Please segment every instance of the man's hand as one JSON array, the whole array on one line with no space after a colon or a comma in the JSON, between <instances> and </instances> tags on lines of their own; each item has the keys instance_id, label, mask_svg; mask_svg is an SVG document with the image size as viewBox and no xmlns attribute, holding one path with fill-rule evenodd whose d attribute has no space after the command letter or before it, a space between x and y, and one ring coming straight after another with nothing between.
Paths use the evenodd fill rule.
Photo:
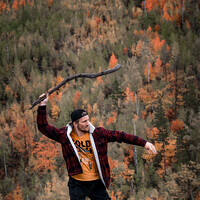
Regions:
<instances>
[{"instance_id":1,"label":"man's hand","mask_svg":"<svg viewBox=\"0 0 200 200\"><path fill-rule=\"evenodd\" d=\"M147 142L144 147L150 155L151 151L154 155L155 154L157 153L155 146L151 143Z\"/></svg>"},{"instance_id":2,"label":"man's hand","mask_svg":"<svg viewBox=\"0 0 200 200\"><path fill-rule=\"evenodd\" d=\"M41 98L46 95L46 98L42 101L40 102L40 106L46 106L46 105L48 101L48 93L44 93L40 95L39 98Z\"/></svg>"}]
</instances>

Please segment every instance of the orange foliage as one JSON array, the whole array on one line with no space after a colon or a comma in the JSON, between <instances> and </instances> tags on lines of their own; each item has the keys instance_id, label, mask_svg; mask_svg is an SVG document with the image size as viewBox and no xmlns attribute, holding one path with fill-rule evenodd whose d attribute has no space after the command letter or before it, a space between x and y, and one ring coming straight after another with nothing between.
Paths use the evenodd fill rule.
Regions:
<instances>
[{"instance_id":1,"label":"orange foliage","mask_svg":"<svg viewBox=\"0 0 200 200\"><path fill-rule=\"evenodd\" d=\"M49 100L53 106L55 104L57 100L58 103L62 97L62 92L58 92L59 90L58 91L53 93L49 96ZM59 75L58 77L57 75L55 82L53 80L53 85L55 86L62 82L64 79ZM69 86L67 83L64 87L68 88Z\"/></svg>"},{"instance_id":2,"label":"orange foliage","mask_svg":"<svg viewBox=\"0 0 200 200\"><path fill-rule=\"evenodd\" d=\"M141 16L143 11L142 12L141 8L137 7L133 7L132 10L133 17L136 18L139 16Z\"/></svg>"},{"instance_id":3,"label":"orange foliage","mask_svg":"<svg viewBox=\"0 0 200 200\"><path fill-rule=\"evenodd\" d=\"M12 8L16 10L18 10L19 9L18 4L18 0L15 0L13 3Z\"/></svg>"},{"instance_id":4,"label":"orange foliage","mask_svg":"<svg viewBox=\"0 0 200 200\"><path fill-rule=\"evenodd\" d=\"M104 83L103 82L102 76L98 77L97 76L96 82L97 80L97 85Z\"/></svg>"},{"instance_id":5,"label":"orange foliage","mask_svg":"<svg viewBox=\"0 0 200 200\"><path fill-rule=\"evenodd\" d=\"M126 88L125 93L125 102L127 103L131 100L133 102L135 102L135 97L134 92L131 92L129 88L130 86L129 84Z\"/></svg>"},{"instance_id":6,"label":"orange foliage","mask_svg":"<svg viewBox=\"0 0 200 200\"><path fill-rule=\"evenodd\" d=\"M91 11L87 10L87 17L90 17L90 12Z\"/></svg>"},{"instance_id":7,"label":"orange foliage","mask_svg":"<svg viewBox=\"0 0 200 200\"><path fill-rule=\"evenodd\" d=\"M135 120L135 122L138 118L137 114L134 114L134 116L133 120Z\"/></svg>"},{"instance_id":8,"label":"orange foliage","mask_svg":"<svg viewBox=\"0 0 200 200\"><path fill-rule=\"evenodd\" d=\"M164 4L163 9L163 18L168 21L172 20L171 19L171 18L168 13L167 11L168 9L167 10L167 6L168 5Z\"/></svg>"},{"instance_id":9,"label":"orange foliage","mask_svg":"<svg viewBox=\"0 0 200 200\"><path fill-rule=\"evenodd\" d=\"M134 174L134 170L133 169L129 169L128 165L126 165L128 164L124 162L123 164L124 166L124 170L120 173L120 177L121 175L125 180L129 181L133 179Z\"/></svg>"},{"instance_id":10,"label":"orange foliage","mask_svg":"<svg viewBox=\"0 0 200 200\"><path fill-rule=\"evenodd\" d=\"M6 85L5 90L6 94L10 94L13 95L13 92L9 85Z\"/></svg>"},{"instance_id":11,"label":"orange foliage","mask_svg":"<svg viewBox=\"0 0 200 200\"><path fill-rule=\"evenodd\" d=\"M159 0L158 3L159 6L162 10L167 0Z\"/></svg>"},{"instance_id":12,"label":"orange foliage","mask_svg":"<svg viewBox=\"0 0 200 200\"><path fill-rule=\"evenodd\" d=\"M170 167L172 164L176 162L175 156L176 150L175 152L176 144L176 140L169 140L169 144L164 146L166 147L164 148L165 152L166 153L163 153L163 158L160 164L161 168L157 170L158 175L161 177L163 176L165 171L164 170L164 154L165 154L166 167Z\"/></svg>"},{"instance_id":13,"label":"orange foliage","mask_svg":"<svg viewBox=\"0 0 200 200\"><path fill-rule=\"evenodd\" d=\"M125 161L126 165L129 165L130 163L134 163L134 155L133 146L131 149L130 146L127 146L125 150L126 157L125 155L124 159L124 163Z\"/></svg>"},{"instance_id":14,"label":"orange foliage","mask_svg":"<svg viewBox=\"0 0 200 200\"><path fill-rule=\"evenodd\" d=\"M87 106L87 111L89 115L92 111L92 107L89 103Z\"/></svg>"},{"instance_id":15,"label":"orange foliage","mask_svg":"<svg viewBox=\"0 0 200 200\"><path fill-rule=\"evenodd\" d=\"M122 193L123 192L117 191L116 193L113 191L112 190L111 196L111 200L114 200L121 199Z\"/></svg>"},{"instance_id":16,"label":"orange foliage","mask_svg":"<svg viewBox=\"0 0 200 200\"><path fill-rule=\"evenodd\" d=\"M48 171L48 170L52 170L56 169L56 166L54 165L55 161L55 158L59 155L59 151L54 143L50 142L50 141L47 137L43 135L40 139L40 141L39 142L35 142L35 148L32 153L33 153L34 157L35 157L33 166L33 170L34 170L40 173L44 173Z\"/></svg>"},{"instance_id":17,"label":"orange foliage","mask_svg":"<svg viewBox=\"0 0 200 200\"><path fill-rule=\"evenodd\" d=\"M5 2L1 0L0 3L0 15L1 13L1 12L5 10L6 6L6 3Z\"/></svg>"},{"instance_id":18,"label":"orange foliage","mask_svg":"<svg viewBox=\"0 0 200 200\"><path fill-rule=\"evenodd\" d=\"M96 17L96 23L99 24L100 22L100 18Z\"/></svg>"},{"instance_id":19,"label":"orange foliage","mask_svg":"<svg viewBox=\"0 0 200 200\"><path fill-rule=\"evenodd\" d=\"M147 111L145 110L140 112L142 113L142 119L146 119L147 115Z\"/></svg>"},{"instance_id":20,"label":"orange foliage","mask_svg":"<svg viewBox=\"0 0 200 200\"><path fill-rule=\"evenodd\" d=\"M99 123L99 127L104 127L104 123L102 119Z\"/></svg>"},{"instance_id":21,"label":"orange foliage","mask_svg":"<svg viewBox=\"0 0 200 200\"><path fill-rule=\"evenodd\" d=\"M156 6L158 6L158 4L157 0L145 0L146 6L147 11L153 10L152 9ZM144 7L144 0L142 3L143 9Z\"/></svg>"},{"instance_id":22,"label":"orange foliage","mask_svg":"<svg viewBox=\"0 0 200 200\"><path fill-rule=\"evenodd\" d=\"M153 80L154 76L154 71L152 67L152 64L150 63L148 63L144 70L144 74L146 78L147 80L150 72L150 80Z\"/></svg>"},{"instance_id":23,"label":"orange foliage","mask_svg":"<svg viewBox=\"0 0 200 200\"><path fill-rule=\"evenodd\" d=\"M76 91L74 95L73 100L74 108L77 108L77 104L80 99L81 93L82 92Z\"/></svg>"},{"instance_id":24,"label":"orange foliage","mask_svg":"<svg viewBox=\"0 0 200 200\"><path fill-rule=\"evenodd\" d=\"M28 153L30 149L29 149L33 144L33 138L31 137L32 133L28 126L27 125L26 121L27 119L23 118L25 119L16 119L16 122L15 129L12 130L9 135L11 140L13 143L14 148L15 148L21 153ZM27 156L29 156L28 154Z\"/></svg>"},{"instance_id":25,"label":"orange foliage","mask_svg":"<svg viewBox=\"0 0 200 200\"><path fill-rule=\"evenodd\" d=\"M195 200L200 200L200 192L198 192L195 198Z\"/></svg>"},{"instance_id":26,"label":"orange foliage","mask_svg":"<svg viewBox=\"0 0 200 200\"><path fill-rule=\"evenodd\" d=\"M138 95L143 102L147 104L147 106L151 106L154 101L156 101L156 95L155 97L156 93L152 90L148 90L145 88L140 88L138 91Z\"/></svg>"},{"instance_id":27,"label":"orange foliage","mask_svg":"<svg viewBox=\"0 0 200 200\"><path fill-rule=\"evenodd\" d=\"M22 7L26 6L25 5L25 0L20 0L19 5Z\"/></svg>"},{"instance_id":28,"label":"orange foliage","mask_svg":"<svg viewBox=\"0 0 200 200\"><path fill-rule=\"evenodd\" d=\"M24 200L22 191L21 190L20 186L18 183L14 191L12 192L14 193L11 192L4 197L4 200Z\"/></svg>"},{"instance_id":29,"label":"orange foliage","mask_svg":"<svg viewBox=\"0 0 200 200\"><path fill-rule=\"evenodd\" d=\"M161 75L162 71L162 62L160 58L158 57L157 59L154 67L153 68L151 63L148 63L144 70L144 74L146 78L147 80L148 78L149 72L150 74L150 81L155 79L155 77L159 77Z\"/></svg>"},{"instance_id":30,"label":"orange foliage","mask_svg":"<svg viewBox=\"0 0 200 200\"><path fill-rule=\"evenodd\" d=\"M57 85L63 81L65 79L60 75L59 74L56 78L56 83L55 84Z\"/></svg>"},{"instance_id":31,"label":"orange foliage","mask_svg":"<svg viewBox=\"0 0 200 200\"><path fill-rule=\"evenodd\" d=\"M99 84L103 84L103 80L101 75L100 77L97 77L96 81L97 83L97 87ZM100 68L99 66L99 72L103 71L102 70L101 66Z\"/></svg>"},{"instance_id":32,"label":"orange foliage","mask_svg":"<svg viewBox=\"0 0 200 200\"><path fill-rule=\"evenodd\" d=\"M6 68L7 73L9 70L9 65L7 63Z\"/></svg>"},{"instance_id":33,"label":"orange foliage","mask_svg":"<svg viewBox=\"0 0 200 200\"><path fill-rule=\"evenodd\" d=\"M181 10L181 1L177 1L173 2L173 1L170 2L171 1L164 3L163 8L163 18L168 21L176 21L178 25L179 24L180 26L181 22L181 18L180 14ZM185 4L184 0L183 1L183 10L184 8L184 4Z\"/></svg>"},{"instance_id":34,"label":"orange foliage","mask_svg":"<svg viewBox=\"0 0 200 200\"><path fill-rule=\"evenodd\" d=\"M191 27L191 26L188 20L186 20L186 26L189 30Z\"/></svg>"},{"instance_id":35,"label":"orange foliage","mask_svg":"<svg viewBox=\"0 0 200 200\"><path fill-rule=\"evenodd\" d=\"M115 57L114 53L113 52L110 58L109 64L109 68L111 68L115 67L118 61Z\"/></svg>"},{"instance_id":36,"label":"orange foliage","mask_svg":"<svg viewBox=\"0 0 200 200\"><path fill-rule=\"evenodd\" d=\"M117 118L117 112L115 111L113 111L112 114L114 116L110 117L109 118L106 124L109 125L111 125L116 122Z\"/></svg>"},{"instance_id":37,"label":"orange foliage","mask_svg":"<svg viewBox=\"0 0 200 200\"><path fill-rule=\"evenodd\" d=\"M154 127L151 132L151 136L152 134L153 138L157 138L158 133L159 135L159 130L156 128L158 127Z\"/></svg>"},{"instance_id":38,"label":"orange foliage","mask_svg":"<svg viewBox=\"0 0 200 200\"><path fill-rule=\"evenodd\" d=\"M57 104L53 104L51 107L51 114L53 119L59 118L58 117L60 110L59 106Z\"/></svg>"},{"instance_id":39,"label":"orange foliage","mask_svg":"<svg viewBox=\"0 0 200 200\"><path fill-rule=\"evenodd\" d=\"M181 1L163 0L145 0L145 3L147 11L152 11L150 10L159 8L163 10L163 18L168 21L175 21L179 24L181 23L181 19L180 15L181 9ZM142 6L144 10L144 1L142 1ZM183 10L184 8L185 1L183 0Z\"/></svg>"},{"instance_id":40,"label":"orange foliage","mask_svg":"<svg viewBox=\"0 0 200 200\"><path fill-rule=\"evenodd\" d=\"M95 117L91 117L90 123L91 122L93 124L95 124L97 122L97 118Z\"/></svg>"},{"instance_id":41,"label":"orange foliage","mask_svg":"<svg viewBox=\"0 0 200 200\"><path fill-rule=\"evenodd\" d=\"M131 48L131 51L134 56L140 57L141 56L141 52L144 44L144 42L140 39L137 44L135 48L134 44ZM140 31L139 34L143 34L143 32L141 33ZM138 31L133 32L135 33Z\"/></svg>"},{"instance_id":42,"label":"orange foliage","mask_svg":"<svg viewBox=\"0 0 200 200\"><path fill-rule=\"evenodd\" d=\"M152 32L152 30L151 26L149 26L146 32L147 34L147 35L151 36Z\"/></svg>"},{"instance_id":43,"label":"orange foliage","mask_svg":"<svg viewBox=\"0 0 200 200\"><path fill-rule=\"evenodd\" d=\"M126 47L124 47L124 49L123 53L126 54L128 52L128 48Z\"/></svg>"},{"instance_id":44,"label":"orange foliage","mask_svg":"<svg viewBox=\"0 0 200 200\"><path fill-rule=\"evenodd\" d=\"M170 108L172 109L167 110L165 115L169 121L175 120L174 119L175 116L174 109Z\"/></svg>"},{"instance_id":45,"label":"orange foliage","mask_svg":"<svg viewBox=\"0 0 200 200\"><path fill-rule=\"evenodd\" d=\"M155 76L157 76L161 74L162 70L162 59L161 61L160 57L158 57L155 64L154 71Z\"/></svg>"},{"instance_id":46,"label":"orange foliage","mask_svg":"<svg viewBox=\"0 0 200 200\"><path fill-rule=\"evenodd\" d=\"M24 199L23 196L22 192L18 183L17 186L15 190L14 189L14 193L13 196L14 200L23 200Z\"/></svg>"},{"instance_id":47,"label":"orange foliage","mask_svg":"<svg viewBox=\"0 0 200 200\"><path fill-rule=\"evenodd\" d=\"M180 130L183 130L184 122L181 120L177 119L171 122L171 129L174 133Z\"/></svg>"},{"instance_id":48,"label":"orange foliage","mask_svg":"<svg viewBox=\"0 0 200 200\"><path fill-rule=\"evenodd\" d=\"M133 33L135 34L133 35L137 35L138 33L139 32L135 29Z\"/></svg>"},{"instance_id":49,"label":"orange foliage","mask_svg":"<svg viewBox=\"0 0 200 200\"><path fill-rule=\"evenodd\" d=\"M159 134L159 129L158 131L157 127L153 127L150 131L150 128L147 128L147 137L150 139L156 139L158 134Z\"/></svg>"},{"instance_id":50,"label":"orange foliage","mask_svg":"<svg viewBox=\"0 0 200 200\"><path fill-rule=\"evenodd\" d=\"M58 107L57 102L59 102L62 97L62 92L59 92L59 89L57 92L53 93L49 96L49 100L51 104L51 112L52 118L56 119L56 117L57 119L60 111L60 108ZM56 82L53 82L53 85L57 85L63 81L64 80L59 74L56 78L56 80L53 80ZM66 87L69 85L65 86Z\"/></svg>"},{"instance_id":51,"label":"orange foliage","mask_svg":"<svg viewBox=\"0 0 200 200\"><path fill-rule=\"evenodd\" d=\"M155 31L159 32L158 31L160 30L160 26L159 25L155 25L154 27Z\"/></svg>"},{"instance_id":52,"label":"orange foliage","mask_svg":"<svg viewBox=\"0 0 200 200\"><path fill-rule=\"evenodd\" d=\"M108 160L111 172L115 167L116 169L117 163L117 161L116 160L112 160L112 158L110 157L108 157Z\"/></svg>"},{"instance_id":53,"label":"orange foliage","mask_svg":"<svg viewBox=\"0 0 200 200\"><path fill-rule=\"evenodd\" d=\"M162 42L159 37L158 32L155 32L155 38L153 39L152 40L153 45L154 53L157 54L157 52L161 50L163 45L165 41L166 40L162 40Z\"/></svg>"},{"instance_id":54,"label":"orange foliage","mask_svg":"<svg viewBox=\"0 0 200 200\"><path fill-rule=\"evenodd\" d=\"M3 200L15 200L13 198L13 194L11 193L10 193L6 195Z\"/></svg>"},{"instance_id":55,"label":"orange foliage","mask_svg":"<svg viewBox=\"0 0 200 200\"><path fill-rule=\"evenodd\" d=\"M33 0L32 2L29 0L28 0L28 4L29 6L33 6Z\"/></svg>"},{"instance_id":56,"label":"orange foliage","mask_svg":"<svg viewBox=\"0 0 200 200\"><path fill-rule=\"evenodd\" d=\"M48 0L48 7L51 7L53 3L53 0Z\"/></svg>"},{"instance_id":57,"label":"orange foliage","mask_svg":"<svg viewBox=\"0 0 200 200\"><path fill-rule=\"evenodd\" d=\"M12 3L12 7L14 10L18 10L20 6L21 7L24 7L26 3L26 1L24 0L14 0L13 5ZM7 3L6 3L2 0L0 0L0 15L4 10L5 12L5 10L9 12L10 10L10 4L8 0L7 1ZM28 0L28 4L29 6L33 6L33 0L32 1L32 2L29 0Z\"/></svg>"}]
</instances>

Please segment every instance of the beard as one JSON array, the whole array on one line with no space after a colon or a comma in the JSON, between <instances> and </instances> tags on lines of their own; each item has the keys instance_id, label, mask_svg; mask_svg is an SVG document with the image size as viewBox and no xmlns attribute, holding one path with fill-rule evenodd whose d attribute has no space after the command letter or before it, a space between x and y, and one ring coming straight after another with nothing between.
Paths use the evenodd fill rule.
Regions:
<instances>
[{"instance_id":1,"label":"beard","mask_svg":"<svg viewBox=\"0 0 200 200\"><path fill-rule=\"evenodd\" d=\"M89 131L89 126L88 126L84 128L82 128L78 125L77 127L79 131L83 132L84 133L90 132Z\"/></svg>"}]
</instances>

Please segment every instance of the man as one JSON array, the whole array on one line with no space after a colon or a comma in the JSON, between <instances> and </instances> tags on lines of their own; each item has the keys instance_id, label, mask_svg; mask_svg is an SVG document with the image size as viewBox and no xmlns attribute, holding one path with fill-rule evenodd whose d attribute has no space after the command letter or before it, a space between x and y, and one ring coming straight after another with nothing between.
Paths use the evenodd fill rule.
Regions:
<instances>
[{"instance_id":1,"label":"man","mask_svg":"<svg viewBox=\"0 0 200 200\"><path fill-rule=\"evenodd\" d=\"M46 106L48 99L48 94L46 98L41 102L38 110L38 114L37 118L38 128L43 134L52 139L60 143L61 143L63 155L66 163L69 176L69 180L68 184L70 196L70 200L84 200L87 196L93 200L110 199L110 198L106 190L106 186L108 189L110 182L110 170L108 162L107 151L107 144L110 142L124 142L130 144L138 145L144 147L150 154L150 151L156 155L156 150L153 144L146 141L139 137L126 133L118 131L113 131L107 130L101 127L96 128L90 123L88 114L85 110L81 109L74 110L71 115L72 122L65 127L59 129L52 126L48 124L46 116ZM42 94L41 97L46 94Z\"/></svg>"}]
</instances>

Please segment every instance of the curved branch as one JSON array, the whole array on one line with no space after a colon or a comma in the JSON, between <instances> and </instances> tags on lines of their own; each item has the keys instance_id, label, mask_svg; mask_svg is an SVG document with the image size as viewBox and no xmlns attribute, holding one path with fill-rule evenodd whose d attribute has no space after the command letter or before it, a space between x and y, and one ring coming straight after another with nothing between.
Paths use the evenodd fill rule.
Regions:
<instances>
[{"instance_id":1,"label":"curved branch","mask_svg":"<svg viewBox=\"0 0 200 200\"><path fill-rule=\"evenodd\" d=\"M81 78L96 78L100 76L106 75L114 72L120 69L122 65L118 64L113 68L108 70L105 70L105 71L93 74L85 73L81 73L73 75L69 77L68 77L61 82L56 86L48 92L49 95L53 93L53 92L57 90L68 82L74 79ZM40 98L33 103L32 104L30 108L28 109L32 109L34 107L46 98L46 95L41 98Z\"/></svg>"}]
</instances>

